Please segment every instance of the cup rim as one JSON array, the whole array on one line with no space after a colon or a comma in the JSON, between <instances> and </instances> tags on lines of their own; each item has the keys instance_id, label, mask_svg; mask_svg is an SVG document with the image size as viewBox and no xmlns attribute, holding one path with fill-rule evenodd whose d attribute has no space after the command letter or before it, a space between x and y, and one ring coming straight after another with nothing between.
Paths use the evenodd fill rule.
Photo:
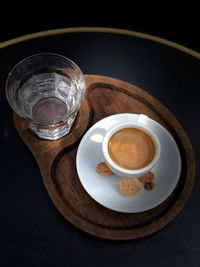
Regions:
<instances>
[{"instance_id":1,"label":"cup rim","mask_svg":"<svg viewBox=\"0 0 200 267\"><path fill-rule=\"evenodd\" d=\"M147 127L147 126L140 122L134 121L125 121L127 122L123 122L117 123L109 129L108 130L105 135L103 141L102 146L103 154L105 158L105 159L112 168L118 172L123 173L125 174L123 175L137 175L142 174L149 171L149 170L153 168L158 161L160 156L161 148L160 143L155 133ZM155 154L151 162L143 168L130 170L119 166L116 163L112 161L108 152L108 143L112 135L118 131L125 128L134 128L139 129L148 134L151 138L154 143L156 150Z\"/></svg>"}]
</instances>

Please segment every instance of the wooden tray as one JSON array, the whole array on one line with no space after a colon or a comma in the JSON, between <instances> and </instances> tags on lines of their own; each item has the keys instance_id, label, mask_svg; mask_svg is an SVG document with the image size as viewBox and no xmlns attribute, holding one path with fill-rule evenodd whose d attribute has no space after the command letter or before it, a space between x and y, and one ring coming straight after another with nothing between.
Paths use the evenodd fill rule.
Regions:
<instances>
[{"instance_id":1,"label":"wooden tray","mask_svg":"<svg viewBox=\"0 0 200 267\"><path fill-rule=\"evenodd\" d=\"M87 86L86 97L79 111L79 115L70 134L59 140L55 141L49 141L38 139L28 130L27 123L14 113L14 118L15 126L19 134L33 154L39 166L45 186L53 203L63 216L73 224L84 231L96 236L109 239L114 239L123 240L140 238L152 234L165 226L177 216L186 203L191 193L195 177L195 159L191 144L186 134L181 126L174 116L156 99L137 87L121 81L107 77L88 75L85 76ZM158 206L148 211L134 214L116 212L103 207L92 199L87 193L82 186L77 175L75 162L77 149L79 141L86 129L99 120L107 116L117 113L125 113L144 113L160 123L169 130L176 141L181 154L182 166L181 174L178 185L168 199Z\"/></svg>"}]
</instances>

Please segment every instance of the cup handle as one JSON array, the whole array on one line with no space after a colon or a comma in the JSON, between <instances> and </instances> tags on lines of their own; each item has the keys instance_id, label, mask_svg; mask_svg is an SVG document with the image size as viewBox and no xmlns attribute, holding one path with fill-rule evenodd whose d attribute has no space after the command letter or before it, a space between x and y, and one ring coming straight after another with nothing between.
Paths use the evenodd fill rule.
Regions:
<instances>
[{"instance_id":1,"label":"cup handle","mask_svg":"<svg viewBox=\"0 0 200 267\"><path fill-rule=\"evenodd\" d=\"M139 114L136 120L138 122L144 124L146 124L148 120L148 116L143 114Z\"/></svg>"}]
</instances>

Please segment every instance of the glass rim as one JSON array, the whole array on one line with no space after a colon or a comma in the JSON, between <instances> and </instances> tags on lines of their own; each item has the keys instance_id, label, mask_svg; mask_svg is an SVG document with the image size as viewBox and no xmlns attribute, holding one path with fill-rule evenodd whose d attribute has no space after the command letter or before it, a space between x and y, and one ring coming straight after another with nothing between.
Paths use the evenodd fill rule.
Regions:
<instances>
[{"instance_id":1,"label":"glass rim","mask_svg":"<svg viewBox=\"0 0 200 267\"><path fill-rule=\"evenodd\" d=\"M22 59L14 65L14 66L10 71L7 78L6 83L6 87L7 89L7 84L9 80L10 77L18 67L22 65L26 62L27 62L31 59L37 58L38 56L38 58L44 56L51 56L57 58L55 57L60 58L61 58L65 61L71 63L75 68L76 69L80 72L81 76L83 76L83 74L81 70L77 64L72 60L65 56L57 53L43 52L45 53L39 53L33 54Z\"/></svg>"}]
</instances>

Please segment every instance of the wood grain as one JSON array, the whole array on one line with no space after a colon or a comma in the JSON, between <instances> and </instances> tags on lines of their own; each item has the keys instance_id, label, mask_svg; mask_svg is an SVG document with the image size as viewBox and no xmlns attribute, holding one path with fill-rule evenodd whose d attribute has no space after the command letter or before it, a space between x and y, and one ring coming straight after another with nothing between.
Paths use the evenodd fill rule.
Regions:
<instances>
[{"instance_id":1,"label":"wood grain","mask_svg":"<svg viewBox=\"0 0 200 267\"><path fill-rule=\"evenodd\" d=\"M193 150L189 140L185 132L182 127L173 115L156 99L144 91L128 83L107 77L90 75L85 75L87 87L85 99L80 109L78 118L70 134L59 140L55 141L48 141L39 139L32 134L29 130L26 122L15 114L14 117L15 126L19 134L33 154L39 166L46 189L49 194L52 201L63 216L73 224L84 231L96 236L109 239L123 240L140 238L151 234L159 230L165 226L177 216L188 200L191 193L195 177L195 160ZM110 115L123 112L134 113L144 113L161 124L169 130L177 143L181 154L182 166L181 174L178 185L168 199L160 205L149 211L133 214L116 212L105 208L96 202L89 196L80 183L77 173L75 164L78 141L87 128L99 120Z\"/></svg>"}]
</instances>

